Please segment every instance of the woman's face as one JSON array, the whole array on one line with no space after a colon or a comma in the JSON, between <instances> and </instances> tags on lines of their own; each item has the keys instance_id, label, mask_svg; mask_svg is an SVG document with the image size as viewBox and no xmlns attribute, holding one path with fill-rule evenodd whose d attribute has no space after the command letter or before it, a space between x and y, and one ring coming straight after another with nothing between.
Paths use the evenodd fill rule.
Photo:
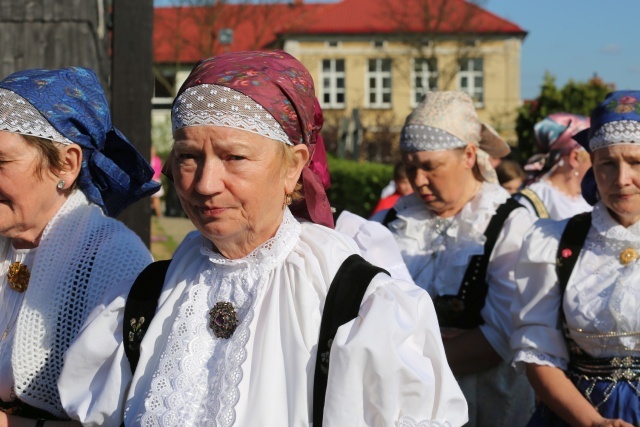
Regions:
<instances>
[{"instance_id":1,"label":"woman's face","mask_svg":"<svg viewBox=\"0 0 640 427\"><path fill-rule=\"evenodd\" d=\"M14 133L0 131L0 235L11 238L16 248L31 248L37 246L42 233L47 224L66 200L61 191L56 188L59 178L48 169L43 169L40 176L37 170L40 163L40 155L38 149L26 142L22 136Z\"/></svg>"},{"instance_id":2,"label":"woman's face","mask_svg":"<svg viewBox=\"0 0 640 427\"><path fill-rule=\"evenodd\" d=\"M632 145L614 145L593 151L592 157L594 172L599 193L603 202L607 207L614 218L625 227L629 226L640 220L640 147Z\"/></svg>"},{"instance_id":3,"label":"woman's face","mask_svg":"<svg viewBox=\"0 0 640 427\"><path fill-rule=\"evenodd\" d=\"M472 169L475 162L475 152L473 146L468 146L463 150L422 151L411 153L403 153L403 159L408 177L411 182L417 196L423 200L429 210L442 217L448 217L457 214L467 202L477 186L477 182L474 177Z\"/></svg>"},{"instance_id":4,"label":"woman's face","mask_svg":"<svg viewBox=\"0 0 640 427\"><path fill-rule=\"evenodd\" d=\"M215 244L216 248L227 258L233 259L245 256L274 235L281 223L285 196L293 191L303 166L308 158L307 148L303 145L293 147L295 158L299 161L294 165L285 164L281 153L282 143L246 131L216 126L194 126L175 131L174 158L172 166L175 186L183 207L196 228Z\"/></svg>"}]
</instances>

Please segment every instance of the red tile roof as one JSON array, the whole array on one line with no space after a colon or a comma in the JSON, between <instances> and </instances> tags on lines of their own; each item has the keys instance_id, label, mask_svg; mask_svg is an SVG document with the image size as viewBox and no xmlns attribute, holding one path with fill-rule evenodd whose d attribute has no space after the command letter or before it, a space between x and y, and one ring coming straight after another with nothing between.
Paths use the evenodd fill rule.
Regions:
<instances>
[{"instance_id":1,"label":"red tile roof","mask_svg":"<svg viewBox=\"0 0 640 427\"><path fill-rule=\"evenodd\" d=\"M224 4L208 7L164 7L155 9L154 24L154 58L157 63L192 63L220 52L259 49L271 46L280 38L309 35L331 35L335 36L413 33L432 34L508 34L525 36L526 32L517 25L463 0L342 0L336 3L295 4ZM220 28L234 28L233 43L228 46L220 45L216 39Z\"/></svg>"}]
</instances>

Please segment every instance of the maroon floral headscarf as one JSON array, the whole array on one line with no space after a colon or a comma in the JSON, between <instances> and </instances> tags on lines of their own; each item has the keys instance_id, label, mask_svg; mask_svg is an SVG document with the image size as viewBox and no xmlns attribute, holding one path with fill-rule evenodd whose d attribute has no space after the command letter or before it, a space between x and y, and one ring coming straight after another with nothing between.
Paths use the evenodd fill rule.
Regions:
<instances>
[{"instance_id":1,"label":"maroon floral headscarf","mask_svg":"<svg viewBox=\"0 0 640 427\"><path fill-rule=\"evenodd\" d=\"M197 64L178 92L176 99L188 88L204 84L218 85L233 89L251 98L271 114L284 130L292 144L305 144L309 149L311 159L313 156L317 139L321 126L314 122L314 108L315 92L313 80L307 69L296 59L284 51L238 52L224 54L204 60ZM334 226L330 205L320 179L307 166L303 169L300 180L302 184L304 199L293 204L291 208L294 215L331 228Z\"/></svg>"}]
</instances>

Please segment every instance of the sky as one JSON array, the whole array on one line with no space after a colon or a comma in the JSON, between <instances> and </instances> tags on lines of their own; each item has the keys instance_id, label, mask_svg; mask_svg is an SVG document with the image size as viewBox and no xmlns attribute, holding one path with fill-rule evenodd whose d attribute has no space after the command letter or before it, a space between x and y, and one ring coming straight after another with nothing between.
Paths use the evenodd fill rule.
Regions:
<instances>
[{"instance_id":1,"label":"sky","mask_svg":"<svg viewBox=\"0 0 640 427\"><path fill-rule=\"evenodd\" d=\"M614 83L617 89L640 89L640 26L637 21L640 16L640 0L480 0L483 7L499 16L515 23L528 32L522 46L521 59L521 99L531 99L537 97L546 70L556 77L556 84L561 87L570 80L586 82L596 73L606 83ZM157 6L169 5L172 0L153 0ZM337 0L304 0L309 3L332 2ZM637 34L632 28L638 29Z\"/></svg>"}]
</instances>

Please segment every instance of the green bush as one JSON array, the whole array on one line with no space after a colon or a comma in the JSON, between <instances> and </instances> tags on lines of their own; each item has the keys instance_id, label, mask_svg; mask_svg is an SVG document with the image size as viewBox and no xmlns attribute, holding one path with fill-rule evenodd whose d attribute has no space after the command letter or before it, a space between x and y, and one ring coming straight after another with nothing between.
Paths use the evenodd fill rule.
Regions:
<instances>
[{"instance_id":1,"label":"green bush","mask_svg":"<svg viewBox=\"0 0 640 427\"><path fill-rule=\"evenodd\" d=\"M393 166L373 163L359 162L337 158L329 156L328 161L331 180L331 186L327 192L331 205L340 209L344 209L364 217L368 218L379 200L381 191L393 177Z\"/></svg>"}]
</instances>

